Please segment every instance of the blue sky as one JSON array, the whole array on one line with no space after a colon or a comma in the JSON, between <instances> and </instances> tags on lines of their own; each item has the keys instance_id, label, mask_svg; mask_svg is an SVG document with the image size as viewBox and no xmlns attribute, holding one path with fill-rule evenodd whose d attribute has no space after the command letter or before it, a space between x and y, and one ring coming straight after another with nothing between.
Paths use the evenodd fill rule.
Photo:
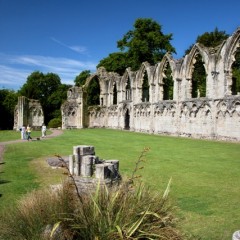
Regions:
<instances>
[{"instance_id":1,"label":"blue sky","mask_svg":"<svg viewBox=\"0 0 240 240\"><path fill-rule=\"evenodd\" d=\"M18 90L26 81L28 76L34 71L39 71L45 74L49 72L58 74L62 83L73 84L76 76L84 70L96 71L96 66L100 60L106 57L111 53L119 51L116 44L128 31L133 29L134 22L138 18L150 18L162 25L162 32L166 34L173 33L171 44L176 48L177 54L173 57L177 59L183 57L185 50L196 41L197 36L212 31L216 28L231 35L240 27L240 17L239 13L240 5L240 0L202 0L198 1L186 0L119 0L0 0L0 88Z\"/></svg>"}]
</instances>

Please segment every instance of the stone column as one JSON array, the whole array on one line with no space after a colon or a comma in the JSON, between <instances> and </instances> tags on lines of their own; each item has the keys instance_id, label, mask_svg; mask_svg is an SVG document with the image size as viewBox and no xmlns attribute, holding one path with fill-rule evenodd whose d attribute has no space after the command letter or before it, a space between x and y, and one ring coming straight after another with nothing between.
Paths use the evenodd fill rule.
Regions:
<instances>
[{"instance_id":1,"label":"stone column","mask_svg":"<svg viewBox=\"0 0 240 240\"><path fill-rule=\"evenodd\" d=\"M81 157L81 168L80 173L81 171L81 176L86 177L91 177L93 174L93 162L95 158L95 156L90 155L86 155Z\"/></svg>"},{"instance_id":2,"label":"stone column","mask_svg":"<svg viewBox=\"0 0 240 240\"><path fill-rule=\"evenodd\" d=\"M74 156L73 155L69 155L69 170L70 174L72 174L73 176L74 172Z\"/></svg>"},{"instance_id":3,"label":"stone column","mask_svg":"<svg viewBox=\"0 0 240 240\"><path fill-rule=\"evenodd\" d=\"M96 168L95 176L97 180L98 179L103 180L107 178L108 174L108 166L105 164L98 164L95 166Z\"/></svg>"}]
</instances>

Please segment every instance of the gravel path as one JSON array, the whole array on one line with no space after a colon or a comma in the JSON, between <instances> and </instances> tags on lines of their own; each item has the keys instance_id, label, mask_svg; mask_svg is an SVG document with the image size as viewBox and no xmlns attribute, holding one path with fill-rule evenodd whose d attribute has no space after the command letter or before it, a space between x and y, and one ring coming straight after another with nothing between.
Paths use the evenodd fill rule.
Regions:
<instances>
[{"instance_id":1,"label":"gravel path","mask_svg":"<svg viewBox=\"0 0 240 240\"><path fill-rule=\"evenodd\" d=\"M15 143L26 142L26 140L19 139L17 140L10 141L4 142L0 142L0 164L1 164L4 152L5 146L5 145ZM62 130L56 129L51 129L52 133L51 134L46 136L46 138L41 138L41 140L45 140L44 141L50 138L58 136L62 134L63 132ZM33 140L36 140L36 138L34 139L33 137Z\"/></svg>"}]
</instances>

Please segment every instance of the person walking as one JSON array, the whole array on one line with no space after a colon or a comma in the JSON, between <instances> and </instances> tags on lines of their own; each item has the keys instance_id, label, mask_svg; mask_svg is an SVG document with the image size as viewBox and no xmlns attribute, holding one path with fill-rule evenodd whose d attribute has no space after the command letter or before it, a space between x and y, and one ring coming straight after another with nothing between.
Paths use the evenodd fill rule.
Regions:
<instances>
[{"instance_id":1,"label":"person walking","mask_svg":"<svg viewBox=\"0 0 240 240\"><path fill-rule=\"evenodd\" d=\"M31 139L32 139L31 134L31 128L28 124L26 131L27 137L28 142L30 138Z\"/></svg>"},{"instance_id":2,"label":"person walking","mask_svg":"<svg viewBox=\"0 0 240 240\"><path fill-rule=\"evenodd\" d=\"M45 138L46 136L46 131L47 129L45 124L43 124L42 127L42 138Z\"/></svg>"}]
</instances>

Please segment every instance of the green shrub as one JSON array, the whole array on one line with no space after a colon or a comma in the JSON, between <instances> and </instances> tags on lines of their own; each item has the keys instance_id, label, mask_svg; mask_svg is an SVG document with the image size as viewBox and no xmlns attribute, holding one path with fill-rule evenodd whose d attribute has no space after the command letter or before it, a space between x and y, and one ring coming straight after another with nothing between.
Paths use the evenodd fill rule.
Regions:
<instances>
[{"instance_id":1,"label":"green shrub","mask_svg":"<svg viewBox=\"0 0 240 240\"><path fill-rule=\"evenodd\" d=\"M48 128L57 128L62 126L62 120L59 118L53 118L55 119L51 119L48 124Z\"/></svg>"}]
</instances>

